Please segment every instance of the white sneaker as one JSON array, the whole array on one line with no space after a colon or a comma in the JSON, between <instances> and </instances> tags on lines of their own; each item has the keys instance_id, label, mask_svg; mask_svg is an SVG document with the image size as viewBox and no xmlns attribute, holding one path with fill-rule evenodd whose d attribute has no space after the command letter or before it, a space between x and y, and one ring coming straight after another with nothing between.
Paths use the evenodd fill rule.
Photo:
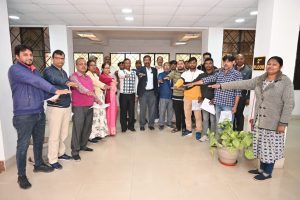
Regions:
<instances>
[{"instance_id":1,"label":"white sneaker","mask_svg":"<svg viewBox=\"0 0 300 200\"><path fill-rule=\"evenodd\" d=\"M209 140L208 136L207 135L203 135L200 139L201 142L204 142Z\"/></svg>"}]
</instances>

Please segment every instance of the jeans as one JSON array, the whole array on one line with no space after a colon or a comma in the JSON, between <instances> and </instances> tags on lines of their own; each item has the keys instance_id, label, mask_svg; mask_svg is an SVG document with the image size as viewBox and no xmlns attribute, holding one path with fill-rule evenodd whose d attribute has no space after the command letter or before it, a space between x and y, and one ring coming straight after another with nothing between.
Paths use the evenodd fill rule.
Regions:
<instances>
[{"instance_id":1,"label":"jeans","mask_svg":"<svg viewBox=\"0 0 300 200\"><path fill-rule=\"evenodd\" d=\"M154 92L155 91L146 91L143 95L139 97L140 109L140 127L144 127L146 123L146 118L145 120L146 114L146 110L148 107L148 125L149 127L154 126L155 112L155 108L156 96Z\"/></svg>"},{"instance_id":2,"label":"jeans","mask_svg":"<svg viewBox=\"0 0 300 200\"><path fill-rule=\"evenodd\" d=\"M165 115L167 111L167 124L168 126L172 126L173 111L172 100L173 99L168 99L160 98L159 107L159 124L160 126L164 126L165 122Z\"/></svg>"},{"instance_id":3,"label":"jeans","mask_svg":"<svg viewBox=\"0 0 300 200\"><path fill-rule=\"evenodd\" d=\"M45 116L44 112L41 113L33 114L17 116L13 116L13 125L17 131L17 148L16 157L18 173L19 176L23 176L26 175L26 167L27 151L30 143L31 135L33 140L33 149L35 165L37 167L43 164L42 153L45 131Z\"/></svg>"},{"instance_id":4,"label":"jeans","mask_svg":"<svg viewBox=\"0 0 300 200\"><path fill-rule=\"evenodd\" d=\"M216 116L204 110L202 110L203 124L203 134L207 135L208 128L210 128L210 131L215 132L216 130Z\"/></svg>"},{"instance_id":5,"label":"jeans","mask_svg":"<svg viewBox=\"0 0 300 200\"><path fill-rule=\"evenodd\" d=\"M218 105L216 105L216 123L219 124L220 114L221 116L221 111L232 111L232 106ZM219 132L220 134L221 130L218 126L217 128L217 132ZM232 115L232 120L234 116L235 115Z\"/></svg>"},{"instance_id":6,"label":"jeans","mask_svg":"<svg viewBox=\"0 0 300 200\"><path fill-rule=\"evenodd\" d=\"M272 174L274 167L275 163L264 163L260 161L260 169L264 171L263 172L268 174L271 175L272 175Z\"/></svg>"}]
</instances>

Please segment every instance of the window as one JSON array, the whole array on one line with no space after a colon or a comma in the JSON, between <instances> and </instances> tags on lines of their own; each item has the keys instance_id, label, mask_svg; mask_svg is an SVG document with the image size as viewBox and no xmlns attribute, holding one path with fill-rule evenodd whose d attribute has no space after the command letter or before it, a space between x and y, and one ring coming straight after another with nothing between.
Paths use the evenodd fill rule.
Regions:
<instances>
[{"instance_id":1,"label":"window","mask_svg":"<svg viewBox=\"0 0 300 200\"><path fill-rule=\"evenodd\" d=\"M191 57L195 57L197 59L197 63L199 66L202 62L202 54L194 53L176 53L176 61L181 60L188 61Z\"/></svg>"},{"instance_id":2,"label":"window","mask_svg":"<svg viewBox=\"0 0 300 200\"><path fill-rule=\"evenodd\" d=\"M143 58L145 55L149 55L151 58L151 66L155 66L156 64L156 60L158 56L162 56L164 60L164 62L169 62L169 60L170 54L168 53L112 53L110 54L111 60L111 65L113 66L117 66L118 63L122 61L126 58L130 59L131 60L131 64L134 69L136 60L141 60L143 63Z\"/></svg>"}]
</instances>

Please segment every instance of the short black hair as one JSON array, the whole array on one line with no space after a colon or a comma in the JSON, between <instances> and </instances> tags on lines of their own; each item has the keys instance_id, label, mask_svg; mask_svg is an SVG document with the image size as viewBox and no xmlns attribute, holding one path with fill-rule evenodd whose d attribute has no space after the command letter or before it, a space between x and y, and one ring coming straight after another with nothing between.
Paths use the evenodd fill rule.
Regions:
<instances>
[{"instance_id":1,"label":"short black hair","mask_svg":"<svg viewBox=\"0 0 300 200\"><path fill-rule=\"evenodd\" d=\"M269 63L270 60L274 60L279 63L280 67L284 66L283 65L283 59L281 57L277 56L273 56L269 58L268 61Z\"/></svg>"},{"instance_id":2,"label":"short black hair","mask_svg":"<svg viewBox=\"0 0 300 200\"><path fill-rule=\"evenodd\" d=\"M176 60L172 60L168 63L171 65L173 64L177 65L177 61Z\"/></svg>"},{"instance_id":3,"label":"short black hair","mask_svg":"<svg viewBox=\"0 0 300 200\"><path fill-rule=\"evenodd\" d=\"M60 55L65 57L65 53L61 50L56 50L52 53L52 57L53 59L55 55Z\"/></svg>"},{"instance_id":4,"label":"short black hair","mask_svg":"<svg viewBox=\"0 0 300 200\"><path fill-rule=\"evenodd\" d=\"M102 64L102 68L103 70L105 66L110 64L106 62Z\"/></svg>"},{"instance_id":5,"label":"short black hair","mask_svg":"<svg viewBox=\"0 0 300 200\"><path fill-rule=\"evenodd\" d=\"M33 52L32 48L26 45L20 44L21 45L17 45L15 48L15 55L18 55L19 57L20 53L21 52L25 52L23 51L30 50L32 52Z\"/></svg>"},{"instance_id":6,"label":"short black hair","mask_svg":"<svg viewBox=\"0 0 300 200\"><path fill-rule=\"evenodd\" d=\"M119 66L124 63L122 62L120 62L117 64Z\"/></svg>"},{"instance_id":7,"label":"short black hair","mask_svg":"<svg viewBox=\"0 0 300 200\"><path fill-rule=\"evenodd\" d=\"M232 54L225 54L227 55L223 56L222 60L224 61L228 61L232 62L236 59L235 58Z\"/></svg>"},{"instance_id":8,"label":"short black hair","mask_svg":"<svg viewBox=\"0 0 300 200\"><path fill-rule=\"evenodd\" d=\"M87 65L88 68L91 64L93 61L96 65L96 62L93 60L88 60Z\"/></svg>"},{"instance_id":9,"label":"short black hair","mask_svg":"<svg viewBox=\"0 0 300 200\"><path fill-rule=\"evenodd\" d=\"M151 61L151 56L150 55L146 55L143 57L143 61L145 58L149 58Z\"/></svg>"},{"instance_id":10,"label":"short black hair","mask_svg":"<svg viewBox=\"0 0 300 200\"><path fill-rule=\"evenodd\" d=\"M210 61L213 63L215 61L211 58L206 58L204 61L204 63Z\"/></svg>"},{"instance_id":11,"label":"short black hair","mask_svg":"<svg viewBox=\"0 0 300 200\"><path fill-rule=\"evenodd\" d=\"M211 53L207 52L206 52L204 53L203 54L203 58L206 54L207 55L211 58Z\"/></svg>"},{"instance_id":12,"label":"short black hair","mask_svg":"<svg viewBox=\"0 0 300 200\"><path fill-rule=\"evenodd\" d=\"M195 57L191 57L188 62L192 62L193 61L197 62L197 59Z\"/></svg>"}]
</instances>

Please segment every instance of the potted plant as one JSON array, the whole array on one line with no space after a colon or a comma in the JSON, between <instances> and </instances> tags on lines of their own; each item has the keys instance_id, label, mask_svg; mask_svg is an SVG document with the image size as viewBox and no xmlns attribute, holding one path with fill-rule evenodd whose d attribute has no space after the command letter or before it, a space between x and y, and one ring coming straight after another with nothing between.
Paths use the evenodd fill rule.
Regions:
<instances>
[{"instance_id":1,"label":"potted plant","mask_svg":"<svg viewBox=\"0 0 300 200\"><path fill-rule=\"evenodd\" d=\"M239 152L244 150L244 154L247 159L253 159L254 157L252 145L252 134L249 132L243 131L239 132L233 130L233 126L230 120L226 120L218 125L219 127L222 131L219 133L211 132L209 129L208 133L210 144L209 144L212 155L214 152L216 148L217 150L218 157L220 162L225 165L232 166L236 165L238 156L239 156Z\"/></svg>"}]
</instances>

